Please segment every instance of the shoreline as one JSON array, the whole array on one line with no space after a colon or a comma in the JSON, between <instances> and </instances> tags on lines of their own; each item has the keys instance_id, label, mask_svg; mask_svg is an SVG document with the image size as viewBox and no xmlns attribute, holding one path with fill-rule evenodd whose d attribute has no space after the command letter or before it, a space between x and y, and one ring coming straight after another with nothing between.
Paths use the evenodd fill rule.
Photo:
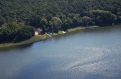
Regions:
<instances>
[{"instance_id":1,"label":"shoreline","mask_svg":"<svg viewBox=\"0 0 121 79\"><path fill-rule=\"evenodd\" d=\"M68 29L67 32L61 31L57 32L59 33L53 33L52 35L46 34L48 33L41 35L36 35L31 38L27 40L16 43L6 43L0 44L0 48L12 47L17 46L25 45L29 44L40 41L44 40L52 36L62 35L67 33L74 32L74 31L87 29L90 28L88 29L95 28L99 27L100 26L95 26L83 27L79 26L79 27Z\"/></svg>"},{"instance_id":2,"label":"shoreline","mask_svg":"<svg viewBox=\"0 0 121 79\"><path fill-rule=\"evenodd\" d=\"M41 41L47 39L47 37L44 33L44 35L38 35L34 36L31 38L27 40L16 43L8 43L0 44L0 48L12 47L17 46L30 44L36 42Z\"/></svg>"},{"instance_id":3,"label":"shoreline","mask_svg":"<svg viewBox=\"0 0 121 79\"><path fill-rule=\"evenodd\" d=\"M72 32L79 30L89 29L94 28L98 28L100 26L93 26L85 27L79 26L75 28L71 28L66 31L68 32L62 33L65 31L60 31L57 33L53 33L52 36L55 36L64 34Z\"/></svg>"}]
</instances>

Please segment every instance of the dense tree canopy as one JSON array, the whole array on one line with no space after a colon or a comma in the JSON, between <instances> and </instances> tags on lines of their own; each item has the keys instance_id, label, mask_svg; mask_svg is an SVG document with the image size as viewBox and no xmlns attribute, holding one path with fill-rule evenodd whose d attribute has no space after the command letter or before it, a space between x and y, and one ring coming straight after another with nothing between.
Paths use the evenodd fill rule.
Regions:
<instances>
[{"instance_id":1,"label":"dense tree canopy","mask_svg":"<svg viewBox=\"0 0 121 79\"><path fill-rule=\"evenodd\" d=\"M0 29L0 43L5 42L17 42L25 40L33 36L34 34L34 29L30 26L26 26L22 23L16 24L18 23L7 23L9 24L4 24Z\"/></svg>"},{"instance_id":2,"label":"dense tree canopy","mask_svg":"<svg viewBox=\"0 0 121 79\"><path fill-rule=\"evenodd\" d=\"M101 10L109 11L114 14L117 15L119 15L120 14L121 0L0 0L0 25L4 24L5 22L14 21L20 22L25 21L30 22L31 25L38 26L38 22L40 22L40 19L44 17L45 18L48 20L51 20L53 16L54 17L58 15L60 17L62 14L67 16L68 15L72 13L75 14L79 14L81 17L89 15L89 11L94 10L100 9Z\"/></svg>"},{"instance_id":3,"label":"dense tree canopy","mask_svg":"<svg viewBox=\"0 0 121 79\"><path fill-rule=\"evenodd\" d=\"M25 24L24 26L29 26L38 27L42 28L44 32L48 31L57 30L66 30L69 28L73 28L79 26L98 25L110 25L115 22L116 23L121 23L121 0L0 0L0 29L3 29L8 33L9 33L9 31L4 29L10 28L11 29L10 27L5 26L5 24L7 24L11 22L20 23L22 23L21 22ZM4 34L3 33L2 30L0 30L0 35ZM20 26L19 27L20 28L26 28L28 31L28 28ZM18 26L15 25L15 28L17 28ZM26 32L27 33L26 31L22 31L22 32ZM12 31L16 31L14 30L12 29ZM17 40L17 35L16 38Z\"/></svg>"},{"instance_id":4,"label":"dense tree canopy","mask_svg":"<svg viewBox=\"0 0 121 79\"><path fill-rule=\"evenodd\" d=\"M91 10L90 13L92 14L93 20L97 25L103 25L101 24L105 25L103 24L107 25L105 24L110 24L114 22L116 19L117 21L116 15L111 13L110 11L98 10Z\"/></svg>"}]
</instances>

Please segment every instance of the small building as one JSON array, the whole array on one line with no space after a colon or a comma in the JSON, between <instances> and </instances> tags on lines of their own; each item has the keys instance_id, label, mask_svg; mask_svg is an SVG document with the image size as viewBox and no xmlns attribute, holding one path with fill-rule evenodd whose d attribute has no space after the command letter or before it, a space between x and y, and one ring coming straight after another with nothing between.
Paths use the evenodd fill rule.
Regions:
<instances>
[{"instance_id":1,"label":"small building","mask_svg":"<svg viewBox=\"0 0 121 79\"><path fill-rule=\"evenodd\" d=\"M42 29L40 28L36 28L34 29L35 31L35 35L40 35L42 33Z\"/></svg>"}]
</instances>

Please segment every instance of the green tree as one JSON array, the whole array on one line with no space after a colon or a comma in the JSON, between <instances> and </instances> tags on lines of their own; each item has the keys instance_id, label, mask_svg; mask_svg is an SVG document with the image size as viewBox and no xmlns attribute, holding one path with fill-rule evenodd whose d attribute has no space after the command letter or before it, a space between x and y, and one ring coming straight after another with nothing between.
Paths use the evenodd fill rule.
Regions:
<instances>
[{"instance_id":1,"label":"green tree","mask_svg":"<svg viewBox=\"0 0 121 79\"><path fill-rule=\"evenodd\" d=\"M117 19L118 23L121 23L121 8L118 8L117 11Z\"/></svg>"},{"instance_id":2,"label":"green tree","mask_svg":"<svg viewBox=\"0 0 121 79\"><path fill-rule=\"evenodd\" d=\"M82 17L82 19L83 24L87 25L85 26L88 27L88 25L91 21L93 19L89 18L91 17L86 16Z\"/></svg>"},{"instance_id":3,"label":"green tree","mask_svg":"<svg viewBox=\"0 0 121 79\"><path fill-rule=\"evenodd\" d=\"M46 18L42 18L40 22L41 26L42 29L44 33L48 30L49 26L48 28L48 20L47 22Z\"/></svg>"},{"instance_id":4,"label":"green tree","mask_svg":"<svg viewBox=\"0 0 121 79\"><path fill-rule=\"evenodd\" d=\"M5 22L5 18L1 16L0 17L0 26L2 26Z\"/></svg>"},{"instance_id":5,"label":"green tree","mask_svg":"<svg viewBox=\"0 0 121 79\"><path fill-rule=\"evenodd\" d=\"M92 15L91 17L92 17L94 22L98 25L104 25L109 24L107 25L111 24L110 25L116 20L116 15L110 12L111 11L98 10L92 10L90 11Z\"/></svg>"},{"instance_id":6,"label":"green tree","mask_svg":"<svg viewBox=\"0 0 121 79\"><path fill-rule=\"evenodd\" d=\"M49 23L52 29L52 30L56 30L57 31L61 29L62 22L60 18L58 17L53 17L50 21Z\"/></svg>"}]
</instances>

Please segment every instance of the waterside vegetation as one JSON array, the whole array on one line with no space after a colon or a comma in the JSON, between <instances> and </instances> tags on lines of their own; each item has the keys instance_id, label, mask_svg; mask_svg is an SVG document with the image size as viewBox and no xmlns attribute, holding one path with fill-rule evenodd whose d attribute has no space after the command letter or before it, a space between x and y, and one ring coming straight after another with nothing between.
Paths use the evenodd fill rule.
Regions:
<instances>
[{"instance_id":1,"label":"waterside vegetation","mask_svg":"<svg viewBox=\"0 0 121 79\"><path fill-rule=\"evenodd\" d=\"M79 30L83 30L87 28L83 27L75 27L77 28L72 28L67 30L66 32L62 31L60 31L57 33L55 33L51 34L51 35L46 33L42 35L36 35L27 40L15 43L4 43L0 44L0 48L10 47L23 45L30 44L35 42L44 40L51 37L51 36L55 36L62 35L67 33L74 32ZM100 26L89 26L91 27L87 27L90 28L96 28Z\"/></svg>"},{"instance_id":2,"label":"waterside vegetation","mask_svg":"<svg viewBox=\"0 0 121 79\"><path fill-rule=\"evenodd\" d=\"M27 40L15 43L6 43L0 44L0 48L11 47L12 46L16 46L28 44L42 40L44 40L48 37L45 35L36 35L38 36L33 36L33 37Z\"/></svg>"},{"instance_id":3,"label":"waterside vegetation","mask_svg":"<svg viewBox=\"0 0 121 79\"><path fill-rule=\"evenodd\" d=\"M89 26L96 26L94 25L100 26L111 25L120 24L121 22L121 0L77 0L70 0L72 1L66 0L1 0L0 3L0 46L7 46L6 43L10 44L8 46L12 45L17 45L24 44L25 42L29 43L36 39L41 40L41 38L46 38L46 36L49 36L45 33L51 33L54 35L62 34L66 32L75 31L76 29L80 29L89 28ZM37 37L39 36L34 36L35 30L34 32L34 28L41 28L42 30L42 34L44 35ZM78 27L81 26L83 27Z\"/></svg>"}]
</instances>

